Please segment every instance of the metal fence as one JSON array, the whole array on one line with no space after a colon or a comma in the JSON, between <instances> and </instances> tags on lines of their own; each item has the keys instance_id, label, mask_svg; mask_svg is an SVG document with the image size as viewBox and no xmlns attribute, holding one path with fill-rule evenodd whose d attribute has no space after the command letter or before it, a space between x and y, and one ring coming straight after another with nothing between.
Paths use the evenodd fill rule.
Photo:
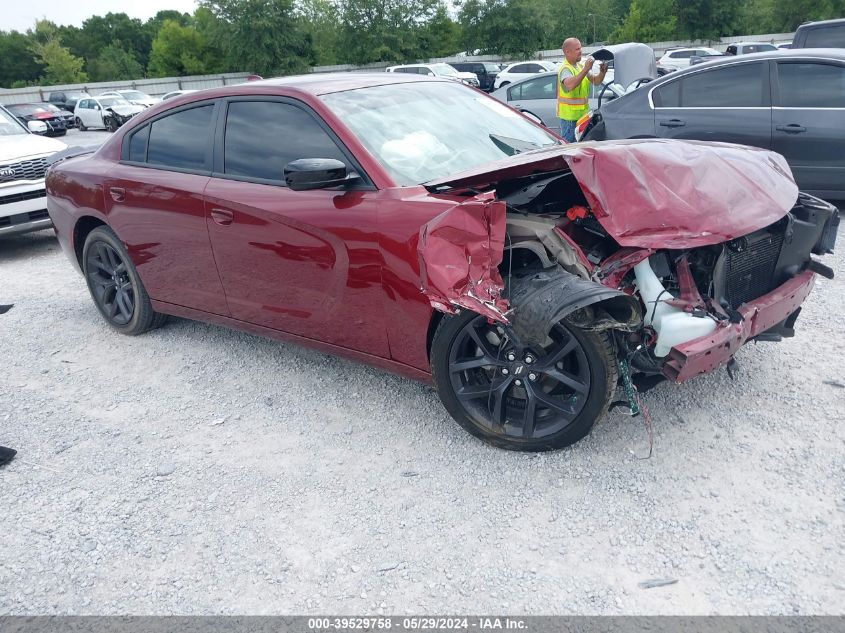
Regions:
<instances>
[{"instance_id":1,"label":"metal fence","mask_svg":"<svg viewBox=\"0 0 845 633\"><path fill-rule=\"evenodd\" d=\"M68 90L77 91L84 91L94 95L110 90L125 89L137 89L153 96L160 96L173 90L201 89L217 87L245 82L250 73L242 72L211 75L142 79L126 81L100 82L91 82L80 84L48 86L32 87L8 90L0 90L0 103L7 104L47 101L51 92Z\"/></svg>"}]
</instances>

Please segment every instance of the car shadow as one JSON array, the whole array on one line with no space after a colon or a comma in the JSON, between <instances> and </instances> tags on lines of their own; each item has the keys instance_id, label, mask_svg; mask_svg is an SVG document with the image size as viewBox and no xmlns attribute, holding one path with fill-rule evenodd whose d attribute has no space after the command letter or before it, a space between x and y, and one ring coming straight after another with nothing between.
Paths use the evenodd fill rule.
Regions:
<instances>
[{"instance_id":1,"label":"car shadow","mask_svg":"<svg viewBox=\"0 0 845 633\"><path fill-rule=\"evenodd\" d=\"M22 257L29 257L43 255L53 252L60 247L52 229L39 231L20 235L0 236L0 262L16 260Z\"/></svg>"}]
</instances>

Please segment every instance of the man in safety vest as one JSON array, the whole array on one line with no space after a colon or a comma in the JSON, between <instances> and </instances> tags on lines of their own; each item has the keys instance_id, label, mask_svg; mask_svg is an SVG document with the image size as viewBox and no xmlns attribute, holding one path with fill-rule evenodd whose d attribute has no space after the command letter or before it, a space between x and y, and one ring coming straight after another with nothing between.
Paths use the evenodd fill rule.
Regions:
<instances>
[{"instance_id":1,"label":"man in safety vest","mask_svg":"<svg viewBox=\"0 0 845 633\"><path fill-rule=\"evenodd\" d=\"M593 58L589 57L581 65L582 46L580 41L576 38L568 38L561 44L565 59L559 70L558 79L558 91L557 108L560 121L560 135L569 142L575 142L576 121L589 111L588 99L590 88L589 83L600 86L604 80L607 70L607 63L601 63L599 74L593 75L589 74L594 62Z\"/></svg>"}]
</instances>

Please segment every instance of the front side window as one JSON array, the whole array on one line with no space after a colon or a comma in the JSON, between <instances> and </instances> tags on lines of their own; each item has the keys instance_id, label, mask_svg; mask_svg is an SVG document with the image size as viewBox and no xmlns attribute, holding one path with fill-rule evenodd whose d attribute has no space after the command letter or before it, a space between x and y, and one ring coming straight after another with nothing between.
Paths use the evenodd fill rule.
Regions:
<instances>
[{"instance_id":1,"label":"front side window","mask_svg":"<svg viewBox=\"0 0 845 633\"><path fill-rule=\"evenodd\" d=\"M226 174L251 179L284 182L284 167L294 160L310 158L331 158L340 160L348 165L348 161L329 135L310 114L301 108L291 104L269 101L236 101L229 104L227 116L224 144L224 170Z\"/></svg>"},{"instance_id":2,"label":"front side window","mask_svg":"<svg viewBox=\"0 0 845 633\"><path fill-rule=\"evenodd\" d=\"M845 108L845 67L820 63L778 63L778 73L780 89L780 105L784 107L805 108Z\"/></svg>"},{"instance_id":3,"label":"front side window","mask_svg":"<svg viewBox=\"0 0 845 633\"><path fill-rule=\"evenodd\" d=\"M681 79L681 107L759 107L768 105L768 97L764 93L764 71L766 67L764 63L749 63L732 65L689 75Z\"/></svg>"},{"instance_id":4,"label":"front side window","mask_svg":"<svg viewBox=\"0 0 845 633\"><path fill-rule=\"evenodd\" d=\"M348 126L372 155L382 164L400 186L419 184L446 176L524 151L561 144L559 140L532 123L503 103L459 84L449 82L422 84L396 84L370 87L328 94L321 97L334 114Z\"/></svg>"},{"instance_id":5,"label":"front side window","mask_svg":"<svg viewBox=\"0 0 845 633\"><path fill-rule=\"evenodd\" d=\"M155 121L151 125L147 154L147 162L151 164L184 169L201 170L205 168L206 150L212 136L212 104L176 112Z\"/></svg>"}]
</instances>

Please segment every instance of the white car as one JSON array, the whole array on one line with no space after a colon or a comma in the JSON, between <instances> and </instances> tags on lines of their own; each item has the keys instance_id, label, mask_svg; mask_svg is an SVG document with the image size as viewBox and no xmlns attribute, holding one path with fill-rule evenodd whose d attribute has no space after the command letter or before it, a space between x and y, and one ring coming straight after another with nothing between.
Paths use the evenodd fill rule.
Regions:
<instances>
[{"instance_id":1,"label":"white car","mask_svg":"<svg viewBox=\"0 0 845 633\"><path fill-rule=\"evenodd\" d=\"M134 116L145 110L145 106L131 104L121 97L111 96L100 96L80 100L74 110L75 124L80 131L84 131L88 128L104 128L113 132Z\"/></svg>"},{"instance_id":2,"label":"white car","mask_svg":"<svg viewBox=\"0 0 845 633\"><path fill-rule=\"evenodd\" d=\"M44 181L48 157L66 148L65 144L59 141L34 134L5 109L0 106L0 236L30 232L48 228L52 225L46 209L46 195ZM43 122L32 121L30 127L44 126Z\"/></svg>"},{"instance_id":3,"label":"white car","mask_svg":"<svg viewBox=\"0 0 845 633\"><path fill-rule=\"evenodd\" d=\"M694 55L699 58L703 58L711 56L722 56L720 52L712 48L706 47L697 47L693 48L677 48L668 50L657 62L658 73L661 75L691 66L691 59Z\"/></svg>"},{"instance_id":4,"label":"white car","mask_svg":"<svg viewBox=\"0 0 845 633\"><path fill-rule=\"evenodd\" d=\"M461 72L450 65L446 63L435 63L431 64L413 64L392 66L385 68L386 72L414 74L441 77L461 82L474 87L479 87L480 83L476 74L468 72Z\"/></svg>"},{"instance_id":5,"label":"white car","mask_svg":"<svg viewBox=\"0 0 845 633\"><path fill-rule=\"evenodd\" d=\"M558 63L546 60L529 61L513 63L507 66L498 74L494 83L494 90L534 74L558 70L560 64Z\"/></svg>"},{"instance_id":6,"label":"white car","mask_svg":"<svg viewBox=\"0 0 845 633\"><path fill-rule=\"evenodd\" d=\"M750 54L754 53L775 51L779 48L770 43L764 42L738 42L728 46L725 52L726 55L737 55Z\"/></svg>"},{"instance_id":7,"label":"white car","mask_svg":"<svg viewBox=\"0 0 845 633\"><path fill-rule=\"evenodd\" d=\"M125 90L117 90L105 92L96 97L120 97L134 105L140 105L145 107L149 107L162 101L162 99L156 98L137 90L131 89Z\"/></svg>"}]
</instances>

